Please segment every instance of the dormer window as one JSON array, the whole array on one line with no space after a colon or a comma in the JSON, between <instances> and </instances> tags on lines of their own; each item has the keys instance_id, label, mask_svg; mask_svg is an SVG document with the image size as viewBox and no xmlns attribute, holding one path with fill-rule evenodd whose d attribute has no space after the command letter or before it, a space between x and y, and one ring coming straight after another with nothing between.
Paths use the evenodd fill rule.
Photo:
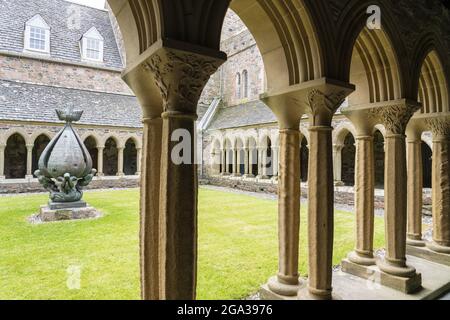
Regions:
<instances>
[{"instance_id":1,"label":"dormer window","mask_svg":"<svg viewBox=\"0 0 450 320\"><path fill-rule=\"evenodd\" d=\"M32 18L26 22L25 28L24 45L24 51L29 51L50 54L50 27L40 15L37 15Z\"/></svg>"},{"instance_id":2,"label":"dormer window","mask_svg":"<svg viewBox=\"0 0 450 320\"><path fill-rule=\"evenodd\" d=\"M104 39L100 34L94 26L87 32L83 36L81 43L82 59L86 60L98 62L103 62L103 51Z\"/></svg>"}]
</instances>

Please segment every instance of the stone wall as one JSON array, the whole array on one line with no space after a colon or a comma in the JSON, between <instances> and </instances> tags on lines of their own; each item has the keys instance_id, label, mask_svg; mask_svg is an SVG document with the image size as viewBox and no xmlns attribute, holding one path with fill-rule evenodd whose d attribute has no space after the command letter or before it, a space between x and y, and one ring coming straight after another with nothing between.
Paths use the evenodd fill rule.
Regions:
<instances>
[{"instance_id":1,"label":"stone wall","mask_svg":"<svg viewBox=\"0 0 450 320\"><path fill-rule=\"evenodd\" d=\"M130 94L132 93L128 86L122 81L120 72L85 67L43 60L32 59L21 57L0 55L1 75L2 79L54 86L103 92Z\"/></svg>"}]
</instances>

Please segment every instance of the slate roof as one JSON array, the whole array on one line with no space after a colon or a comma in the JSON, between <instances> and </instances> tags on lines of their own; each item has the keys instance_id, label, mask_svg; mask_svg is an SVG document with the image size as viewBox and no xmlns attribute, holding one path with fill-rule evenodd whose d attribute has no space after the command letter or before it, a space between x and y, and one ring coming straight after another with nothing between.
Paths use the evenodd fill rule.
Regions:
<instances>
[{"instance_id":1,"label":"slate roof","mask_svg":"<svg viewBox=\"0 0 450 320\"><path fill-rule=\"evenodd\" d=\"M142 119L141 109L136 98L132 96L126 95L105 93L32 84L4 80L0 80L0 120L13 120L32 121L60 123L55 112L55 108L66 108L68 105L68 101L77 109L84 110L84 114L79 124L128 127L138 128L142 128L141 117Z\"/></svg>"},{"instance_id":2,"label":"slate roof","mask_svg":"<svg viewBox=\"0 0 450 320\"><path fill-rule=\"evenodd\" d=\"M231 107L223 107L219 109L213 120L207 130L214 130L248 126L263 124L272 123L277 121L275 116L269 108L261 101L254 101Z\"/></svg>"},{"instance_id":3,"label":"slate roof","mask_svg":"<svg viewBox=\"0 0 450 320\"><path fill-rule=\"evenodd\" d=\"M25 23L37 14L41 16L50 27L50 54L52 59L70 62L84 63L81 58L79 41L86 32L94 26L104 38L104 67L122 69L123 66L108 12L104 10L89 7L76 4L62 0L0 0L0 50L22 53L24 46L24 37ZM74 13L80 13L80 29L73 28L69 22Z\"/></svg>"}]
</instances>

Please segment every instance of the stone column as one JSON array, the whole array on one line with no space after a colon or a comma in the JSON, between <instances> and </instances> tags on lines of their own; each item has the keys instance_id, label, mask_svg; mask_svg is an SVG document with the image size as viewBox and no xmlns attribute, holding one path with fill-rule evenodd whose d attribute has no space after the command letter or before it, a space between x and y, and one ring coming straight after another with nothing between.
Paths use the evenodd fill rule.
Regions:
<instances>
[{"instance_id":1,"label":"stone column","mask_svg":"<svg viewBox=\"0 0 450 320\"><path fill-rule=\"evenodd\" d=\"M439 253L450 254L450 117L446 118L437 118L428 120L427 122L433 133L432 187L432 201L433 223L433 241L427 245L430 249Z\"/></svg>"},{"instance_id":2,"label":"stone column","mask_svg":"<svg viewBox=\"0 0 450 320\"><path fill-rule=\"evenodd\" d=\"M140 259L141 281L141 291L142 299L147 300L155 300L160 299L159 286L159 266L160 262L159 255L159 244L160 240L159 225L159 206L160 184L162 120L159 116L144 118L143 139L143 148L140 205Z\"/></svg>"},{"instance_id":3,"label":"stone column","mask_svg":"<svg viewBox=\"0 0 450 320\"><path fill-rule=\"evenodd\" d=\"M257 166L258 170L257 174L257 178L261 179L263 176L263 158L262 151L263 149L259 147L257 147L257 155L258 153L257 162Z\"/></svg>"},{"instance_id":4,"label":"stone column","mask_svg":"<svg viewBox=\"0 0 450 320\"><path fill-rule=\"evenodd\" d=\"M244 165L245 177L249 177L250 175L250 159L249 155L250 149L245 147L244 148Z\"/></svg>"},{"instance_id":5,"label":"stone column","mask_svg":"<svg viewBox=\"0 0 450 320\"><path fill-rule=\"evenodd\" d=\"M334 176L335 184L338 185L343 185L342 178L342 150L344 146L342 145L334 145L333 148L333 155L334 163L333 161L334 167Z\"/></svg>"},{"instance_id":6,"label":"stone column","mask_svg":"<svg viewBox=\"0 0 450 320\"><path fill-rule=\"evenodd\" d=\"M273 147L272 167L273 177L276 180L278 180L279 170L279 149L281 149L277 146L278 147ZM300 154L300 151L299 152Z\"/></svg>"},{"instance_id":7,"label":"stone column","mask_svg":"<svg viewBox=\"0 0 450 320\"><path fill-rule=\"evenodd\" d=\"M280 168L278 190L278 216L279 238L279 268L278 275L270 279L268 285L270 290L282 296L296 296L298 292L299 286L298 261L299 257L299 236L300 214L300 168L298 164L300 160L300 133L298 129L280 129Z\"/></svg>"},{"instance_id":8,"label":"stone column","mask_svg":"<svg viewBox=\"0 0 450 320\"><path fill-rule=\"evenodd\" d=\"M0 180L4 180L5 178L4 166L5 162L5 151L6 145L4 144L0 144Z\"/></svg>"},{"instance_id":9,"label":"stone column","mask_svg":"<svg viewBox=\"0 0 450 320\"><path fill-rule=\"evenodd\" d=\"M409 136L407 140L408 144L407 149L407 244L409 245L423 247L425 243L422 238L422 227L423 185L423 175L422 152L421 132L417 132L416 137Z\"/></svg>"},{"instance_id":10,"label":"stone column","mask_svg":"<svg viewBox=\"0 0 450 320\"><path fill-rule=\"evenodd\" d=\"M124 176L124 147L119 147L117 148L118 152L118 165L117 176L121 177Z\"/></svg>"},{"instance_id":11,"label":"stone column","mask_svg":"<svg viewBox=\"0 0 450 320\"><path fill-rule=\"evenodd\" d=\"M356 243L355 250L348 255L348 259L352 262L361 265L374 265L375 261L373 253L374 221L374 150L373 144L374 140L372 135L357 135L356 140L355 193L356 227Z\"/></svg>"},{"instance_id":12,"label":"stone column","mask_svg":"<svg viewBox=\"0 0 450 320\"><path fill-rule=\"evenodd\" d=\"M267 147L263 147L265 148L259 148L260 156L260 167L259 178L262 179L268 179L267 170L267 165L268 160L267 153Z\"/></svg>"},{"instance_id":13,"label":"stone column","mask_svg":"<svg viewBox=\"0 0 450 320\"><path fill-rule=\"evenodd\" d=\"M27 179L31 179L33 178L32 165L32 153L34 146L34 144L28 144L26 145L27 151L27 156L26 177Z\"/></svg>"},{"instance_id":14,"label":"stone column","mask_svg":"<svg viewBox=\"0 0 450 320\"><path fill-rule=\"evenodd\" d=\"M380 269L388 274L401 277L410 278L417 276L415 268L411 267L406 264L406 242L407 210L406 206L407 196L407 183L405 129L414 112L419 109L419 104L406 102L395 105L384 106L375 109L371 112L386 127L385 148L385 225L386 253L385 258L377 263Z\"/></svg>"},{"instance_id":15,"label":"stone column","mask_svg":"<svg viewBox=\"0 0 450 320\"><path fill-rule=\"evenodd\" d=\"M159 209L159 249L158 253L159 265L159 299L170 300L189 300L196 298L197 247L197 190L198 186L197 167L194 160L195 156L195 125L197 104L203 89L210 77L225 60L225 55L217 51L216 56L210 56L163 47L156 50L145 64L146 70L152 74L161 93L164 111L162 115L163 123L162 132ZM172 159L172 152L176 150L178 155L181 141L174 141L175 133L182 135L183 159ZM184 48L188 47L187 43Z\"/></svg>"},{"instance_id":16,"label":"stone column","mask_svg":"<svg viewBox=\"0 0 450 320\"><path fill-rule=\"evenodd\" d=\"M239 175L238 170L238 148L234 148L233 150L232 148L232 152L233 166L232 165L233 170L232 174L233 176L237 176Z\"/></svg>"},{"instance_id":17,"label":"stone column","mask_svg":"<svg viewBox=\"0 0 450 320\"><path fill-rule=\"evenodd\" d=\"M307 100L311 115L310 116L309 165L308 190L308 228L309 250L309 273L308 296L315 299L332 299L332 269L334 222L334 190L332 129L331 124L334 113L354 88L326 85L322 90L314 89L309 92Z\"/></svg>"},{"instance_id":18,"label":"stone column","mask_svg":"<svg viewBox=\"0 0 450 320\"><path fill-rule=\"evenodd\" d=\"M100 146L102 147L97 147L98 154L97 159L98 165L98 169L97 176L101 177L104 176L103 169L104 164L103 163L104 146Z\"/></svg>"},{"instance_id":19,"label":"stone column","mask_svg":"<svg viewBox=\"0 0 450 320\"><path fill-rule=\"evenodd\" d=\"M141 167L142 157L142 150L141 148L137 148L137 166L136 164L137 170L136 174L138 177L141 173L141 169L142 171Z\"/></svg>"}]
</instances>

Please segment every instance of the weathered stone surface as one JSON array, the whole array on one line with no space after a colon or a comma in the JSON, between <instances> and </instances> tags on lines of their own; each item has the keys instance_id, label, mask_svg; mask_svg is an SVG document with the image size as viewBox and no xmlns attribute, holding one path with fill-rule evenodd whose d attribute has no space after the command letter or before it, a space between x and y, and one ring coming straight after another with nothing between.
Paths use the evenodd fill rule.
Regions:
<instances>
[{"instance_id":1,"label":"weathered stone surface","mask_svg":"<svg viewBox=\"0 0 450 320\"><path fill-rule=\"evenodd\" d=\"M406 250L408 255L410 255L425 259L434 262L445 265L450 266L450 254L443 253L437 252L432 250L426 246L419 247L415 246L407 245Z\"/></svg>"},{"instance_id":2,"label":"weathered stone surface","mask_svg":"<svg viewBox=\"0 0 450 320\"><path fill-rule=\"evenodd\" d=\"M89 206L80 208L69 208L57 209L53 210L48 206L44 206L40 208L40 213L29 218L30 222L35 224L60 221L73 220L89 219L98 218L102 216L102 214L94 208Z\"/></svg>"}]
</instances>

